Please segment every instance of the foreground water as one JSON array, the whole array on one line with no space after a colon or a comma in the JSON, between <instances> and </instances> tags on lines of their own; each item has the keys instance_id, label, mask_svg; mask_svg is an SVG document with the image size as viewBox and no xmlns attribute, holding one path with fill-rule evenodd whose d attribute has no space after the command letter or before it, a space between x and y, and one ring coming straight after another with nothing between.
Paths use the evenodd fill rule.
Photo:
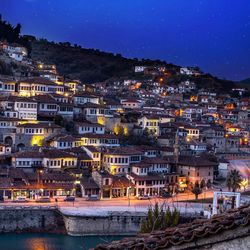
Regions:
<instances>
[{"instance_id":1,"label":"foreground water","mask_svg":"<svg viewBox=\"0 0 250 250\"><path fill-rule=\"evenodd\" d=\"M0 249L3 250L86 250L92 248L101 243L104 243L123 238L125 236L92 236L72 237L67 235L45 234L4 234L0 236Z\"/></svg>"}]
</instances>

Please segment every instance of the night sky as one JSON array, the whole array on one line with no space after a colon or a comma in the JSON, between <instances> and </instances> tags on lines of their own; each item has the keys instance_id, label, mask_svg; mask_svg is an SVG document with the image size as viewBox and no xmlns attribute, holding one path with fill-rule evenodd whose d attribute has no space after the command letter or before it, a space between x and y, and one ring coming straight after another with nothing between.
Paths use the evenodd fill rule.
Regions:
<instances>
[{"instance_id":1,"label":"night sky","mask_svg":"<svg viewBox=\"0 0 250 250\"><path fill-rule=\"evenodd\" d=\"M88 48L97 48L104 51L119 53L127 57L162 59L182 66L199 66L202 70L226 79L239 80L250 77L250 0L50 0L0 0L0 12L4 19L14 24L20 22L23 28L22 33L43 37L49 40L76 43Z\"/></svg>"}]
</instances>

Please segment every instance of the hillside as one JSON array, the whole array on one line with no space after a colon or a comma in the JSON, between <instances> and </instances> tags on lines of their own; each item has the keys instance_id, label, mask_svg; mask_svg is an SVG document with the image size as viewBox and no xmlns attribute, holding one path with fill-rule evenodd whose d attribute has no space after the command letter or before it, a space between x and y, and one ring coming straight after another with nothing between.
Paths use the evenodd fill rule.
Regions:
<instances>
[{"instance_id":1,"label":"hillside","mask_svg":"<svg viewBox=\"0 0 250 250\"><path fill-rule=\"evenodd\" d=\"M237 81L237 85L243 88L245 88L249 90L250 90L250 78L249 78L242 80L238 82Z\"/></svg>"},{"instance_id":2,"label":"hillside","mask_svg":"<svg viewBox=\"0 0 250 250\"><path fill-rule=\"evenodd\" d=\"M133 76L133 67L137 65L165 65L176 70L178 67L159 60L148 60L128 59L123 57L119 54L117 54L102 52L96 49L85 49L78 46L72 46L68 43L60 43L58 44L41 39L39 40L32 41L31 46L32 47L30 57L35 60L40 60L46 63L51 63L56 65L60 74L65 75L73 79L78 78L84 82L88 82L90 83L98 81L103 81L113 77L118 77Z\"/></svg>"},{"instance_id":3,"label":"hillside","mask_svg":"<svg viewBox=\"0 0 250 250\"><path fill-rule=\"evenodd\" d=\"M29 57L35 61L41 61L47 64L55 64L60 75L73 79L79 79L83 82L88 83L103 81L110 79L116 79L121 77L126 78L130 78L134 77L143 79L149 77L134 73L134 66L142 65L145 66L165 66L170 74L169 76L165 77L163 84L172 84L174 85L186 80L190 80L195 82L199 88L206 88L214 90L218 92L229 92L235 85L235 83L231 81L219 79L209 74L203 74L197 77L193 76L181 75L179 73L180 66L178 66L158 60L140 59L135 58L133 59L124 58L121 54L115 54L101 51L97 49L85 49L78 45L71 45L69 42L59 43L50 42L45 39L37 39L33 36L26 35L20 36L21 28L20 24L13 26L2 19L0 14L0 41L6 41L10 43L18 43L26 47L29 53ZM0 57L0 74L13 75L27 75L30 69L24 68L16 63L7 62L4 58Z\"/></svg>"}]
</instances>

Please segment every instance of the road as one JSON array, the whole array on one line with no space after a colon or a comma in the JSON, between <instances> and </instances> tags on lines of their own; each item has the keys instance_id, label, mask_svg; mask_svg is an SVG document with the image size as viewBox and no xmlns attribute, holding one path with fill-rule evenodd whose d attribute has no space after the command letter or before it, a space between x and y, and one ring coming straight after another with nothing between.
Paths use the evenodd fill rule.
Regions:
<instances>
[{"instance_id":1,"label":"road","mask_svg":"<svg viewBox=\"0 0 250 250\"><path fill-rule=\"evenodd\" d=\"M33 201L31 201L24 203L10 201L6 201L0 204L3 206L20 208L18 207L26 206L24 207L31 206L33 207L38 206L56 206L63 209L72 210L72 211L77 209L79 211L98 209L99 210L101 209L111 211L115 210L122 211L147 211L148 207L158 202L160 206L165 205L171 208L175 207L184 212L198 213L203 210L206 205L201 202L205 198L212 197L212 191L206 191L205 193L201 194L199 198L201 198L200 203L182 202L180 201L188 200L192 200L196 197L191 193L179 194L171 198L166 199L160 198L152 198L148 200L140 200L133 198L128 199L127 197L121 198L104 199L99 201L87 201L82 198L76 198L76 202L64 202L63 199L58 199L57 203L53 198L50 203L40 203Z\"/></svg>"},{"instance_id":2,"label":"road","mask_svg":"<svg viewBox=\"0 0 250 250\"><path fill-rule=\"evenodd\" d=\"M128 199L127 197L121 198L104 199L99 201L87 201L83 198L76 198L75 202L65 202L61 197L56 203L53 198L50 203L39 203L34 201L30 201L26 203L16 203L12 201L6 201L0 204L3 206L12 206L16 207L27 206L56 206L60 208L65 208L69 210L77 209L82 211L86 210L101 209L112 211L113 210L120 210L125 211L127 210L132 211L147 210L149 206L155 204L157 201L160 206L163 205L172 208L176 207L183 212L194 212L198 213L202 211L206 208L208 208L208 204L202 202L205 199L213 197L213 192L216 190L208 190L199 195L199 203L187 202L185 201L190 200L194 200L195 196L191 192L187 193L181 193L176 196L167 199L159 198L152 198L148 200L140 200L133 198Z\"/></svg>"}]
</instances>

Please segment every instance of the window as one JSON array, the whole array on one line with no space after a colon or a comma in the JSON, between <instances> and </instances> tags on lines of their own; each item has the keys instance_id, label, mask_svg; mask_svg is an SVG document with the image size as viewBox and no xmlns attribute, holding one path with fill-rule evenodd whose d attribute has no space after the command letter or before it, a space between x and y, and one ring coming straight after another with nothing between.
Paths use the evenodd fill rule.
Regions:
<instances>
[{"instance_id":1,"label":"window","mask_svg":"<svg viewBox=\"0 0 250 250\"><path fill-rule=\"evenodd\" d=\"M105 185L109 185L109 179L105 179Z\"/></svg>"}]
</instances>

